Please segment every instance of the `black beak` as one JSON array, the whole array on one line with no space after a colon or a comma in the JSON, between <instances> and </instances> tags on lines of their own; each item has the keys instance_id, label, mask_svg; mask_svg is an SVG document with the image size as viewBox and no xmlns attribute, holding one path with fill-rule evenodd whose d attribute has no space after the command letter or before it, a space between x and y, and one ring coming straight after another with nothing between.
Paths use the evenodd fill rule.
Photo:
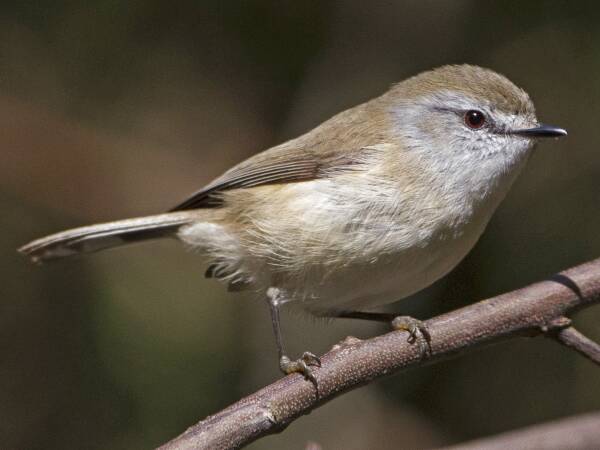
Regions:
<instances>
[{"instance_id":1,"label":"black beak","mask_svg":"<svg viewBox=\"0 0 600 450\"><path fill-rule=\"evenodd\" d=\"M558 138L559 137L567 136L567 132L565 129L550 125L540 123L538 127L525 129L515 130L511 131L511 134L535 138L550 137Z\"/></svg>"}]
</instances>

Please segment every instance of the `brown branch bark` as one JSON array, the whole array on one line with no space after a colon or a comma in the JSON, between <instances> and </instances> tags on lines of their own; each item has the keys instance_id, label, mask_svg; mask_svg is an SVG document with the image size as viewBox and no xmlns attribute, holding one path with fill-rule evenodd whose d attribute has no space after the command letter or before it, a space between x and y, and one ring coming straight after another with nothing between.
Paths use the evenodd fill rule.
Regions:
<instances>
[{"instance_id":1,"label":"brown branch bark","mask_svg":"<svg viewBox=\"0 0 600 450\"><path fill-rule=\"evenodd\" d=\"M573 327L570 326L557 332L554 337L560 343L568 347L573 349L600 366L600 345L586 337Z\"/></svg>"},{"instance_id":2,"label":"brown branch bark","mask_svg":"<svg viewBox=\"0 0 600 450\"><path fill-rule=\"evenodd\" d=\"M567 418L500 434L495 436L479 439L462 444L445 448L442 450L502 450L509 449L582 450L598 449L600 445L600 412L596 412Z\"/></svg>"},{"instance_id":3,"label":"brown branch bark","mask_svg":"<svg viewBox=\"0 0 600 450\"><path fill-rule=\"evenodd\" d=\"M178 437L163 446L162 450L185 449L219 449L240 448L265 435L281 431L295 419L337 396L345 392L408 367L431 363L477 346L520 336L533 336L544 334L567 343L588 356L594 354L589 349L594 346L581 344L588 339L574 338L574 330L569 331L570 321L565 317L577 310L600 302L600 258L557 274L549 279L451 312L431 319L425 322L431 336L430 353L425 359L420 359L418 346L407 343L407 332L396 331L364 341L354 338L347 338L322 357L322 367L314 371L317 381L318 393L312 383L297 374L287 376L194 425Z\"/></svg>"}]
</instances>

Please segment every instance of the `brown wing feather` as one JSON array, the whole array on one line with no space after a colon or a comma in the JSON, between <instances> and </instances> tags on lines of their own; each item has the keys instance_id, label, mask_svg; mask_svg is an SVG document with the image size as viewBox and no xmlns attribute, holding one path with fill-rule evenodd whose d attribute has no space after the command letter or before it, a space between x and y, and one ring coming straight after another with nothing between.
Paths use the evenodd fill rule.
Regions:
<instances>
[{"instance_id":1,"label":"brown wing feather","mask_svg":"<svg viewBox=\"0 0 600 450\"><path fill-rule=\"evenodd\" d=\"M329 152L316 154L306 149L298 148L277 147L258 154L237 165L203 188L195 192L187 199L170 211L177 211L216 206L222 204L217 194L227 190L253 187L268 184L276 184L311 180L331 175L337 169L343 170L354 164L358 163L357 153L363 153L364 149L358 151L337 153Z\"/></svg>"}]
</instances>

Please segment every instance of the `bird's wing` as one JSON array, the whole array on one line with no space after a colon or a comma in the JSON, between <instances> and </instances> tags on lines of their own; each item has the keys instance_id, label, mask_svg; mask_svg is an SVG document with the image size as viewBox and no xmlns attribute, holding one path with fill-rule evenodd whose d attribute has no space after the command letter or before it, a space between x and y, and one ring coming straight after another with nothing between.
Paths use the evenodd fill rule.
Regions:
<instances>
[{"instance_id":1,"label":"bird's wing","mask_svg":"<svg viewBox=\"0 0 600 450\"><path fill-rule=\"evenodd\" d=\"M218 194L228 190L253 187L269 184L277 184L312 180L320 178L333 176L337 173L350 170L363 163L369 153L370 146L348 151L315 151L305 148L298 148L286 146L279 146L253 156L232 168L203 188L195 192L191 196L175 207L170 211L177 211L208 207L219 206L222 202Z\"/></svg>"}]
</instances>

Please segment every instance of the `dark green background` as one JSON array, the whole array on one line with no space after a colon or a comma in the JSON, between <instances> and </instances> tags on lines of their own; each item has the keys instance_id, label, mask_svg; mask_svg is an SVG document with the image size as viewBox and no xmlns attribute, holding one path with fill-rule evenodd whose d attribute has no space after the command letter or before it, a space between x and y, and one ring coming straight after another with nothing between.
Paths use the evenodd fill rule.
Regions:
<instances>
[{"instance_id":1,"label":"dark green background","mask_svg":"<svg viewBox=\"0 0 600 450\"><path fill-rule=\"evenodd\" d=\"M164 211L237 161L313 127L336 112L385 91L390 84L422 70L447 63L471 62L501 71L531 94L541 120L568 128L569 138L542 144L472 254L449 276L415 300L394 307L422 318L535 281L568 266L600 256L600 6L597 2L537 1L404 1L400 2L328 1L222 1L199 2L115 1L2 2L0 9L0 202L2 210L0 313L0 440L4 449L148 448L164 442L196 421L280 376L265 303L226 293L220 285L203 279L202 261L173 242L157 242L35 268L14 251L27 240L68 227ZM301 449L311 440L327 449L429 448L600 407L600 387L597 367L551 342L541 338L515 340L381 381L336 400L290 426L283 434L255 442L253 449ZM384 327L350 321L326 324L306 318L283 315L287 341L294 354L307 349L322 353L347 334L366 337L385 331ZM576 324L590 336L600 341L599 309L577 315Z\"/></svg>"}]
</instances>

